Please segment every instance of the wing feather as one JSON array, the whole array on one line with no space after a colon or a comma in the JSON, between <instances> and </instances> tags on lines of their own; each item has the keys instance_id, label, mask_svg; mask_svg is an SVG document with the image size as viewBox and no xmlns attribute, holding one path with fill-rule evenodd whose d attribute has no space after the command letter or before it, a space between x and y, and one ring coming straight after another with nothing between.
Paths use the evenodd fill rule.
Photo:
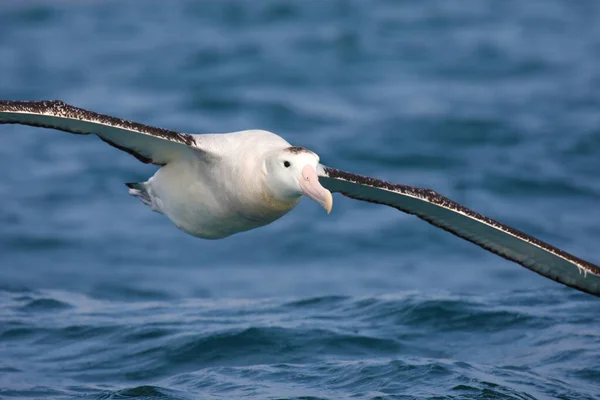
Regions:
<instances>
[{"instance_id":1,"label":"wing feather","mask_svg":"<svg viewBox=\"0 0 600 400\"><path fill-rule=\"evenodd\" d=\"M190 148L202 151L197 145L194 135L185 134L102 114L69 105L61 101L0 101L0 124L18 124L55 129L75 134L96 134L101 139L112 146L131 154L144 163L163 165L174 159L184 151Z\"/></svg>"},{"instance_id":2,"label":"wing feather","mask_svg":"<svg viewBox=\"0 0 600 400\"><path fill-rule=\"evenodd\" d=\"M381 180L350 173L323 166L320 176L320 183L332 192L338 192L350 198L391 206L399 210L413 215L502 257L519 264L546 277L581 291L600 296L600 267L570 254L549 244L467 208L431 190L390 183Z\"/></svg>"}]
</instances>

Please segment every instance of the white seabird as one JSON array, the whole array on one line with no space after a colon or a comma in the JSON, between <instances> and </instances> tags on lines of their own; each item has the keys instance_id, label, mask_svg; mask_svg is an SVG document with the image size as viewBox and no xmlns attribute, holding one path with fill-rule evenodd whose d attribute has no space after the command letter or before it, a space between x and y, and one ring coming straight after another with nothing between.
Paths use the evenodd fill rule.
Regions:
<instances>
[{"instance_id":1,"label":"white seabird","mask_svg":"<svg viewBox=\"0 0 600 400\"><path fill-rule=\"evenodd\" d=\"M391 183L334 169L320 164L318 155L304 148L293 146L276 134L258 129L224 134L185 134L129 121L71 106L60 101L0 101L0 124L19 124L55 129L77 134L96 134L101 140L132 155L142 162L162 166L147 182L128 183L129 192L156 211L165 215L180 229L191 235L208 239L217 239L271 223L293 209L304 195L316 201L329 213L332 207L332 191L356 199L390 206L404 212L411 214L502 257L517 263L544 276L584 292L600 296L600 267L576 257L562 250L467 208L431 190Z\"/></svg>"}]
</instances>

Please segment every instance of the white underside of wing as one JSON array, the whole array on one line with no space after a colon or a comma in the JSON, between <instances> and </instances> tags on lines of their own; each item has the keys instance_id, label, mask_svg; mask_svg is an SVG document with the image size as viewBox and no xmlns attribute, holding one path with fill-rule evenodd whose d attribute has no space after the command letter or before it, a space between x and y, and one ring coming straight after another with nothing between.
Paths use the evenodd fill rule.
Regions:
<instances>
[{"instance_id":1,"label":"white underside of wing","mask_svg":"<svg viewBox=\"0 0 600 400\"><path fill-rule=\"evenodd\" d=\"M371 186L366 182L351 181L344 178L321 176L321 183L332 192L338 192L353 198L388 205L414 215L501 256L518 263L542 275L567 285L600 296L600 268L538 240L463 207L432 191L419 189L418 192L403 191L400 185L393 185L378 181L377 185L382 187Z\"/></svg>"},{"instance_id":2,"label":"white underside of wing","mask_svg":"<svg viewBox=\"0 0 600 400\"><path fill-rule=\"evenodd\" d=\"M95 134L108 143L135 156L141 161L159 164L164 164L180 156L182 152L187 151L190 146L194 146L195 142L192 135L186 135L125 120L100 114L70 106L64 103L56 101L47 101L43 102L0 102L0 123L9 123L27 125L61 130L77 134Z\"/></svg>"}]
</instances>

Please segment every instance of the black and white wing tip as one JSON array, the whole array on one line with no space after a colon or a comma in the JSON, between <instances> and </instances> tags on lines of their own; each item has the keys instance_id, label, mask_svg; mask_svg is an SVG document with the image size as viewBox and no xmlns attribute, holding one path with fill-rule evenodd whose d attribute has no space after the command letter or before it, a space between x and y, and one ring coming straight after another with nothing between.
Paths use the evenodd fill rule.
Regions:
<instances>
[{"instance_id":1,"label":"black and white wing tip","mask_svg":"<svg viewBox=\"0 0 600 400\"><path fill-rule=\"evenodd\" d=\"M61 101L12 101L0 100L0 124L19 124L54 129L76 134L95 134L107 143L134 156L142 162L163 165L176 157L184 148L196 148L195 136L180 133L98 113L69 105Z\"/></svg>"},{"instance_id":2,"label":"black and white wing tip","mask_svg":"<svg viewBox=\"0 0 600 400\"><path fill-rule=\"evenodd\" d=\"M551 245L467 208L431 190L395 184L326 167L324 167L320 175L320 183L332 192L338 192L348 197L369 202L387 205L416 216L435 226L454 234L504 258L519 264L546 277L592 295L600 296L600 267L570 254Z\"/></svg>"}]
</instances>

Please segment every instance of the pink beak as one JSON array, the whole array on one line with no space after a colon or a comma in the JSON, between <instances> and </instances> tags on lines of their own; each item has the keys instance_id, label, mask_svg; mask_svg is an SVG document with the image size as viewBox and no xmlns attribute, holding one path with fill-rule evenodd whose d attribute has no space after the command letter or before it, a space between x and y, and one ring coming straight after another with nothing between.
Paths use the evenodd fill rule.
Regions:
<instances>
[{"instance_id":1,"label":"pink beak","mask_svg":"<svg viewBox=\"0 0 600 400\"><path fill-rule=\"evenodd\" d=\"M311 165L306 165L302 170L302 176L299 181L303 194L320 204L327 212L328 215L332 210L333 200L331 192L323 187L319 182L315 169Z\"/></svg>"}]
</instances>

